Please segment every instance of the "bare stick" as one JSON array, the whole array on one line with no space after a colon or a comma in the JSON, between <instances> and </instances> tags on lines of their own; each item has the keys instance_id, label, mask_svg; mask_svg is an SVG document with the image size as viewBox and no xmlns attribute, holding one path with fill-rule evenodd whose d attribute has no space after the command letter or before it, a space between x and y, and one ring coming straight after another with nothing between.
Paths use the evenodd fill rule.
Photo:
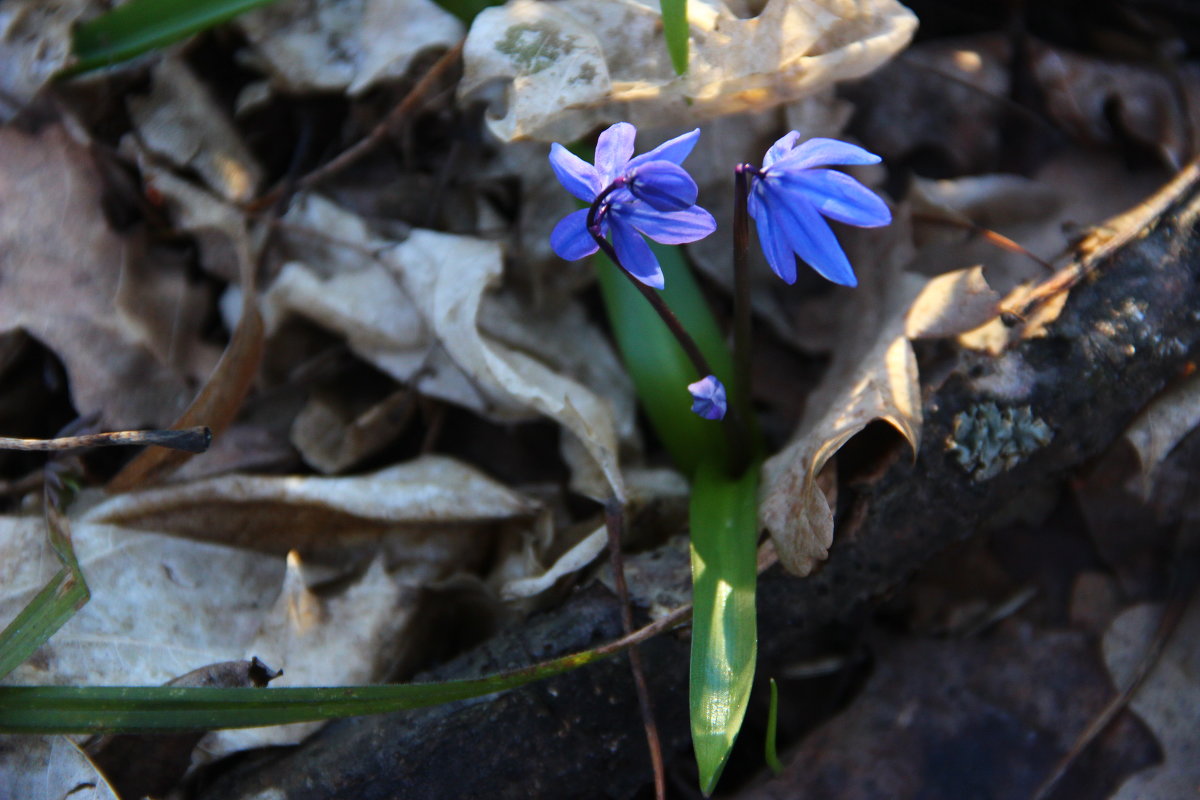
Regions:
<instances>
[{"instance_id":1,"label":"bare stick","mask_svg":"<svg viewBox=\"0 0 1200 800\"><path fill-rule=\"evenodd\" d=\"M49 451L56 452L102 446L129 446L152 445L195 453L206 452L211 442L212 432L206 425L178 430L121 431L48 439L28 439L0 437L0 450L39 451Z\"/></svg>"},{"instance_id":2,"label":"bare stick","mask_svg":"<svg viewBox=\"0 0 1200 800\"><path fill-rule=\"evenodd\" d=\"M302 178L299 183L302 188L309 188L353 164L384 141L400 120L413 111L447 70L461 58L464 39L443 54L413 87L398 105L364 138L322 166Z\"/></svg>"},{"instance_id":3,"label":"bare stick","mask_svg":"<svg viewBox=\"0 0 1200 800\"><path fill-rule=\"evenodd\" d=\"M653 770L656 796L657 800L666 800L665 771L659 735L648 688L646 682L640 652L636 645L631 645L628 652L642 716ZM627 638L634 633L632 611L627 584L625 578L621 543L623 524L623 508L616 499L610 499L605 506L605 518L614 583L621 611L623 632Z\"/></svg>"}]
</instances>

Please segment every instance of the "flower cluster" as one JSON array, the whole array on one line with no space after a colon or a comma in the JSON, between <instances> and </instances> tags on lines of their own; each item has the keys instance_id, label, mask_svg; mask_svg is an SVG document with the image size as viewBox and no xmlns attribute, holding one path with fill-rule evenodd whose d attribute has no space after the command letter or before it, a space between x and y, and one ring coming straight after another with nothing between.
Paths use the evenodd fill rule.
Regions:
<instances>
[{"instance_id":1,"label":"flower cluster","mask_svg":"<svg viewBox=\"0 0 1200 800\"><path fill-rule=\"evenodd\" d=\"M574 196L590 205L561 219L550 237L553 250L565 260L581 259L603 248L631 277L652 288L663 289L665 279L657 259L643 236L663 244L685 244L704 238L717 228L713 216L696 204L698 191L695 182L681 166L699 138L699 128L668 141L641 156L634 156L635 126L621 121L599 135L592 165L556 143L551 147L550 162L561 183ZM856 286L857 278L826 218L858 227L878 227L892 222L888 205L863 184L830 166L877 164L881 158L857 146L829 138L815 138L798 145L799 132L792 131L775 142L765 155L761 167L741 163L735 171L750 183L746 199L748 213L755 221L762 250L770 268L789 285L797 280L796 259L801 259L825 278L839 285ZM693 398L692 411L706 419L723 419L727 406L725 386L711 373L687 387Z\"/></svg>"},{"instance_id":2,"label":"flower cluster","mask_svg":"<svg viewBox=\"0 0 1200 800\"><path fill-rule=\"evenodd\" d=\"M739 167L755 176L748 200L748 211L755 221L764 254L772 270L789 285L795 282L797 256L825 278L839 285L856 286L857 280L846 256L824 217L857 227L878 227L891 223L891 213L886 203L865 186L845 173L824 167L835 165L858 165L878 163L882 159L858 146L827 138L813 138L795 147L799 132L792 131L781 138L767 151L761 170L747 164Z\"/></svg>"},{"instance_id":3,"label":"flower cluster","mask_svg":"<svg viewBox=\"0 0 1200 800\"><path fill-rule=\"evenodd\" d=\"M668 141L641 156L633 157L636 128L622 121L600 134L596 146L594 167L555 142L551 149L550 163L563 186L573 195L591 205L572 213L558 223L551 235L551 244L558 256L572 261L595 253L599 248L598 240L610 235L620 266L646 285L660 290L665 285L660 265L643 236L663 244L683 244L703 239L717 227L712 215L695 204L697 189L695 182L679 164L690 154L701 132L697 129Z\"/></svg>"}]
</instances>

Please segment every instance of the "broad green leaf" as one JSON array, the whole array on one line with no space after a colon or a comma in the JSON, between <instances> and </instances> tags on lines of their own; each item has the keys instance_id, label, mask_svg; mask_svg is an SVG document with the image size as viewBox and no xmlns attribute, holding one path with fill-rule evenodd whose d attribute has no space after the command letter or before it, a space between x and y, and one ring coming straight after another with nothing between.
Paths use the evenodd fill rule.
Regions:
<instances>
[{"instance_id":1,"label":"broad green leaf","mask_svg":"<svg viewBox=\"0 0 1200 800\"><path fill-rule=\"evenodd\" d=\"M687 18L687 0L660 0L664 35L671 60L676 73L682 75L687 72L689 55L689 30Z\"/></svg>"},{"instance_id":2,"label":"broad green leaf","mask_svg":"<svg viewBox=\"0 0 1200 800\"><path fill-rule=\"evenodd\" d=\"M693 632L690 677L690 704L693 745L700 774L700 786L705 795L711 794L727 760L743 720L753 681L757 651L755 592L756 579L758 462L752 465L740 478L728 478L722 463L706 459L694 475L690 511L693 584Z\"/></svg>"},{"instance_id":3,"label":"broad green leaf","mask_svg":"<svg viewBox=\"0 0 1200 800\"><path fill-rule=\"evenodd\" d=\"M60 74L64 77L119 63L156 48L161 48L226 21L242 13L267 4L274 0L132 0L83 24L75 30L73 49L76 61Z\"/></svg>"},{"instance_id":4,"label":"broad green leaf","mask_svg":"<svg viewBox=\"0 0 1200 800\"><path fill-rule=\"evenodd\" d=\"M321 720L418 708L472 698L519 687L592 663L616 652L620 648L604 647L537 664L520 670L475 679L419 684L284 689L168 687L0 687L0 733L44 734L57 733L110 733L252 727Z\"/></svg>"},{"instance_id":5,"label":"broad green leaf","mask_svg":"<svg viewBox=\"0 0 1200 800\"><path fill-rule=\"evenodd\" d=\"M692 399L686 387L699 378L683 350L649 304L609 260L601 254L596 254L594 262L609 318L625 364L634 382L638 396L655 431L679 468L689 477L702 461L713 456L724 457L726 445L721 425L701 418L690 412ZM693 338L732 398L737 396L733 382L733 363L720 330L678 248L651 244L664 272L665 288L660 294Z\"/></svg>"},{"instance_id":6,"label":"broad green leaf","mask_svg":"<svg viewBox=\"0 0 1200 800\"><path fill-rule=\"evenodd\" d=\"M736 480L726 474L726 440L720 425L692 414L686 385L697 379L691 362L649 304L608 259L598 254L595 261L606 306L619 347L650 422L679 467L692 478L691 522L694 614L690 682L690 704L694 745L704 793L712 792L742 723L755 670L757 640L755 608L758 462ZM742 395L733 381L733 364L719 329L678 249L652 245L665 275L664 299L697 343L733 399Z\"/></svg>"}]
</instances>

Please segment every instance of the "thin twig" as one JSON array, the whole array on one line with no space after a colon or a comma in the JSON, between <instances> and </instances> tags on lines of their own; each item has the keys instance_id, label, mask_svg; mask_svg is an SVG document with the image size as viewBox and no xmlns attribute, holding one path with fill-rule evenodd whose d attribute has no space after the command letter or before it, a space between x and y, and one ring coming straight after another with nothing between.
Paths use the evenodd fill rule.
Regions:
<instances>
[{"instance_id":1,"label":"thin twig","mask_svg":"<svg viewBox=\"0 0 1200 800\"><path fill-rule=\"evenodd\" d=\"M1048 272L1052 273L1056 271L1055 267L1014 240L996 231L981 225L971 220L920 212L914 212L912 216L912 221L958 228L967 230L976 235L981 236L984 240L1000 249L1019 254L1028 258Z\"/></svg>"},{"instance_id":2,"label":"thin twig","mask_svg":"<svg viewBox=\"0 0 1200 800\"><path fill-rule=\"evenodd\" d=\"M666 794L665 769L660 740L650 695L645 678L640 652L636 646L630 646L628 653L642 716L653 770L656 796L657 800L665 800ZM610 499L605 506L605 519L614 583L621 611L623 631L627 637L634 632L632 610L625 576L621 543L624 517L622 505L615 499Z\"/></svg>"},{"instance_id":3,"label":"thin twig","mask_svg":"<svg viewBox=\"0 0 1200 800\"><path fill-rule=\"evenodd\" d=\"M309 173L297 182L300 189L308 189L351 166L386 140L392 131L403 118L413 112L440 79L461 57L465 39L442 54L438 59L397 105L369 134L328 162ZM272 205L285 188L278 187L261 200Z\"/></svg>"},{"instance_id":4,"label":"thin twig","mask_svg":"<svg viewBox=\"0 0 1200 800\"><path fill-rule=\"evenodd\" d=\"M47 439L28 439L0 437L0 450L39 451L63 451L103 446L131 446L152 445L195 453L205 452L211 442L212 432L206 425L179 430L156 430L111 432Z\"/></svg>"}]
</instances>

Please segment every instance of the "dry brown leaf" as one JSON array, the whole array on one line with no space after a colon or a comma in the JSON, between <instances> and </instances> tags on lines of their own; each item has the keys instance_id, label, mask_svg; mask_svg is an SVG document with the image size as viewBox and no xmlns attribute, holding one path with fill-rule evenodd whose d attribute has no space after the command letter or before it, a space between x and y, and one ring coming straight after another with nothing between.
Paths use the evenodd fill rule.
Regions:
<instances>
[{"instance_id":1,"label":"dry brown leaf","mask_svg":"<svg viewBox=\"0 0 1200 800\"><path fill-rule=\"evenodd\" d=\"M218 439L233 422L258 373L264 347L264 333L248 236L241 216L231 207L178 179L160 172L157 178L163 193L178 213L180 230L204 235L210 256L220 255L233 260L222 268L236 270L241 294L241 308L237 323L221 358L192 402L172 426L177 429L206 425ZM138 486L157 482L190 460L194 454L163 448L147 448L110 480L106 488L112 492L128 491Z\"/></svg>"},{"instance_id":2,"label":"dry brown leaf","mask_svg":"<svg viewBox=\"0 0 1200 800\"><path fill-rule=\"evenodd\" d=\"M84 751L123 798L151 798L164 796L184 777L192 762L192 752L204 734L204 730L172 734L154 733L95 736L84 743ZM167 685L176 687L263 688L277 673L256 659L246 661L233 661L207 665L171 681Z\"/></svg>"},{"instance_id":3,"label":"dry brown leaf","mask_svg":"<svg viewBox=\"0 0 1200 800\"><path fill-rule=\"evenodd\" d=\"M488 400L448 355L429 331L415 299L375 256L396 243L374 237L361 218L316 195L298 199L283 219L287 226L280 233L289 247L303 255L301 260L288 262L263 296L262 309L269 337L279 331L288 317L296 314L344 337L350 350L399 382L416 384L420 392L484 414L489 408ZM313 236L313 230L327 237Z\"/></svg>"},{"instance_id":4,"label":"dry brown leaf","mask_svg":"<svg viewBox=\"0 0 1200 800\"><path fill-rule=\"evenodd\" d=\"M101 210L101 180L87 149L73 142L61 127L47 127L35 138L12 128L0 129L0 233L0 332L22 328L53 350L66 366L74 405L81 414L101 412L103 425L111 428L162 427L182 410L189 392L182 377L152 355L162 344L146 340L151 325L136 318L136 310L121 299L125 260L136 254L135 242L117 236L108 226Z\"/></svg>"},{"instance_id":5,"label":"dry brown leaf","mask_svg":"<svg viewBox=\"0 0 1200 800\"><path fill-rule=\"evenodd\" d=\"M290 3L272 4L239 17L233 22L253 44L246 60L271 75L272 86L286 92L344 91L357 96L382 81L403 77L415 57L432 48L450 48L462 38L463 24L430 0L365 0L349 3L338 0L299 0Z\"/></svg>"},{"instance_id":6,"label":"dry brown leaf","mask_svg":"<svg viewBox=\"0 0 1200 800\"><path fill-rule=\"evenodd\" d=\"M1200 785L1200 738L1196 734L1200 708L1200 595L1195 593L1188 608L1153 670L1130 702L1130 706L1146 723L1158 739L1165 753L1163 763L1134 774L1112 796L1112 800L1165 800L1193 796ZM1125 685L1149 649L1158 629L1162 611L1160 606L1140 605L1123 612L1113 623L1103 641L1105 661L1116 685Z\"/></svg>"},{"instance_id":7,"label":"dry brown leaf","mask_svg":"<svg viewBox=\"0 0 1200 800\"><path fill-rule=\"evenodd\" d=\"M305 553L346 551L357 545L376 542L386 534L404 532L404 541L416 547L435 541L439 535L448 539L461 527L530 516L538 510L536 504L470 467L447 457L427 456L366 475L342 478L295 476L262 476L230 475L112 497L82 514L85 520L228 543L282 555L294 549Z\"/></svg>"},{"instance_id":8,"label":"dry brown leaf","mask_svg":"<svg viewBox=\"0 0 1200 800\"><path fill-rule=\"evenodd\" d=\"M910 254L910 227L901 219L890 227L862 237L857 243L871 247L871 252L890 254L871 269L859 269L860 283L847 307L840 326L844 338L824 379L809 400L798 433L782 451L764 462L759 519L772 535L782 564L794 574L806 575L826 556L833 537L833 512L816 479L829 460L843 444L874 420L885 420L895 427L916 451L920 437L922 417L916 359L905 333L906 312L925 284L925 278L900 270Z\"/></svg>"},{"instance_id":9,"label":"dry brown leaf","mask_svg":"<svg viewBox=\"0 0 1200 800\"><path fill-rule=\"evenodd\" d=\"M557 559L548 569L538 575L513 579L506 582L501 588L501 597L507 600L527 598L535 596L547 590L561 577L579 571L596 559L605 549L608 540L606 527L601 526L586 536Z\"/></svg>"},{"instance_id":10,"label":"dry brown leaf","mask_svg":"<svg viewBox=\"0 0 1200 800\"><path fill-rule=\"evenodd\" d=\"M65 736L0 736L0 800L120 800L116 793L80 748Z\"/></svg>"},{"instance_id":11,"label":"dry brown leaf","mask_svg":"<svg viewBox=\"0 0 1200 800\"><path fill-rule=\"evenodd\" d=\"M582 493L602 497L623 494L616 458L618 429L632 437L634 428L631 391L610 348L578 308L534 311L511 298L492 299L485 291L498 284L504 269L499 246L479 239L415 229L403 243L373 238L362 219L320 198L310 197L297 204L285 219L294 227L284 233L298 244L313 242L312 230L326 233L324 244L307 249L304 263L290 262L264 296L264 314L269 330L278 330L288 315L299 314L345 336L351 349L381 370L427 394L470 408L496 420L517 421L543 415L561 424L571 435L563 439L564 457L572 468L573 486ZM521 330L514 320L522 318L533 330Z\"/></svg>"},{"instance_id":12,"label":"dry brown leaf","mask_svg":"<svg viewBox=\"0 0 1200 800\"><path fill-rule=\"evenodd\" d=\"M158 685L203 665L240 658L271 602L284 570L281 559L259 553L76 520L72 526L73 544L91 591L91 600L45 644L3 681L16 685ZM17 568L0 587L0 619L10 619L39 591L55 567L40 519L0 516L0 560Z\"/></svg>"},{"instance_id":13,"label":"dry brown leaf","mask_svg":"<svg viewBox=\"0 0 1200 800\"><path fill-rule=\"evenodd\" d=\"M222 110L211 97L208 90L179 57L167 57L156 64L153 70L150 93L146 95L131 95L127 102L136 135L148 151L179 169L191 170L201 177L210 188L230 202L245 202L254 197L262 178L262 170Z\"/></svg>"},{"instance_id":14,"label":"dry brown leaf","mask_svg":"<svg viewBox=\"0 0 1200 800\"><path fill-rule=\"evenodd\" d=\"M314 392L294 420L291 431L291 439L307 463L326 475L341 472L380 450L393 441L407 426L412 417L416 400L414 393L408 389L400 389L358 413L347 405L355 405L355 398L332 393Z\"/></svg>"},{"instance_id":15,"label":"dry brown leaf","mask_svg":"<svg viewBox=\"0 0 1200 800\"><path fill-rule=\"evenodd\" d=\"M977 328L995 316L1001 297L988 285L980 265L940 275L930 280L915 299L907 312L905 334L910 340L951 337Z\"/></svg>"},{"instance_id":16,"label":"dry brown leaf","mask_svg":"<svg viewBox=\"0 0 1200 800\"><path fill-rule=\"evenodd\" d=\"M52 78L71 59L73 26L83 13L94 4L89 0L63 0L49 4L39 0L6 0L0 15L0 124L8 123Z\"/></svg>"},{"instance_id":17,"label":"dry brown leaf","mask_svg":"<svg viewBox=\"0 0 1200 800\"><path fill-rule=\"evenodd\" d=\"M658 8L628 0L567 0L555 3L515 0L502 7L486 9L478 15L467 38L460 95L469 96L500 80L507 84L503 115L493 114L488 121L493 132L504 141L526 138L559 141L573 141L598 125L623 119L640 126L669 125L741 112L767 109L815 93L839 81L862 77L906 46L916 27L916 16L894 0L864 0L854 3L831 0L769 0L757 17L745 19L719 0L695 0L687 5L691 52L688 73L678 77L669 62Z\"/></svg>"},{"instance_id":18,"label":"dry brown leaf","mask_svg":"<svg viewBox=\"0 0 1200 800\"><path fill-rule=\"evenodd\" d=\"M367 570L344 590L335 594L314 591L299 554L294 551L287 555L287 569L279 595L264 617L256 637L244 646L246 652L283 671L271 684L273 688L373 684L389 678L397 660L417 642L412 632L419 611L422 587L449 576L463 560L462 554L448 549L441 560L414 561L390 575L381 556L374 558ZM316 722L247 730L215 732L204 741L202 748L210 758L255 747L296 743L322 725ZM458 540L459 547L470 546L465 540Z\"/></svg>"},{"instance_id":19,"label":"dry brown leaf","mask_svg":"<svg viewBox=\"0 0 1200 800\"><path fill-rule=\"evenodd\" d=\"M1140 489L1143 497L1148 498L1153 482L1152 478L1158 466L1183 437L1200 425L1200 374L1194 374L1158 397L1144 409L1123 434L1137 452L1141 468L1140 475Z\"/></svg>"},{"instance_id":20,"label":"dry brown leaf","mask_svg":"<svg viewBox=\"0 0 1200 800\"><path fill-rule=\"evenodd\" d=\"M440 345L498 408L531 409L556 421L572 435L563 439L563 455L572 469L572 488L580 493L601 499L625 496L617 458L617 440L611 404L585 386L547 367L543 362L483 336L476 325L484 290L500 281L503 269L500 248L492 242L416 229L407 240L384 253L383 258L399 277L409 296L426 298L420 310Z\"/></svg>"}]
</instances>

